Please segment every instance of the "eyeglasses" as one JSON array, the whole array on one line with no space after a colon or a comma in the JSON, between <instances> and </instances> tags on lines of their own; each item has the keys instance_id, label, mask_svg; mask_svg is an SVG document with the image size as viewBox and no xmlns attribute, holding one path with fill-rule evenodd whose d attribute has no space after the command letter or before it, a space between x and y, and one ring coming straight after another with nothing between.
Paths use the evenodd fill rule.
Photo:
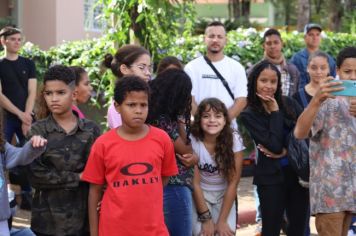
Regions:
<instances>
[{"instance_id":1,"label":"eyeglasses","mask_svg":"<svg viewBox=\"0 0 356 236\"><path fill-rule=\"evenodd\" d=\"M137 64L139 65L135 64L133 64L129 66L132 67L132 66L136 67L142 71L143 72L147 72L152 73L153 69L153 65L147 65L149 66L142 64Z\"/></svg>"}]
</instances>

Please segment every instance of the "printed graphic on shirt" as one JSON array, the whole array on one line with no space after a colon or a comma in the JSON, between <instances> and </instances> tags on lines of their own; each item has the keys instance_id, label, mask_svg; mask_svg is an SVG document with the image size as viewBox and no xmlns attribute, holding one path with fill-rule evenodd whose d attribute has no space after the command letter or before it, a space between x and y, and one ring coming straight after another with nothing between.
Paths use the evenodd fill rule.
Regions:
<instances>
[{"instance_id":1,"label":"printed graphic on shirt","mask_svg":"<svg viewBox=\"0 0 356 236\"><path fill-rule=\"evenodd\" d=\"M155 184L159 182L159 176L146 176L148 175L153 171L153 167L150 163L144 162L138 162L134 163L131 163L121 168L120 171L121 174L126 177L126 178L119 180L117 180L113 181L113 187L116 188L132 186L137 185L144 185Z\"/></svg>"},{"instance_id":2,"label":"printed graphic on shirt","mask_svg":"<svg viewBox=\"0 0 356 236\"><path fill-rule=\"evenodd\" d=\"M202 74L202 78L205 79L220 79L216 76L218 75L212 74Z\"/></svg>"}]
</instances>

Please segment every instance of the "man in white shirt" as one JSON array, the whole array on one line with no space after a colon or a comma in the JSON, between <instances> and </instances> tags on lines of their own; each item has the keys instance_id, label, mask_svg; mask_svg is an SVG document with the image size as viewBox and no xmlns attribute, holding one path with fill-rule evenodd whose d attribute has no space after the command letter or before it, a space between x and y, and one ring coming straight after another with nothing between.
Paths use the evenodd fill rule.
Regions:
<instances>
[{"instance_id":1,"label":"man in white shirt","mask_svg":"<svg viewBox=\"0 0 356 236\"><path fill-rule=\"evenodd\" d=\"M225 104L228 109L230 119L231 119L233 128L237 128L236 118L246 105L247 89L247 80L245 70L241 64L235 60L225 55L223 51L227 41L225 26L220 22L211 22L205 30L205 34L204 41L207 47L207 52L206 56L212 63L217 70L223 77L226 81L232 93L234 98L232 98L227 89L213 70L207 63L203 56L197 58L188 63L185 67L185 71L191 78L193 87L192 90L192 113L194 114L198 105L204 98L215 97L221 100Z\"/></svg>"}]
</instances>

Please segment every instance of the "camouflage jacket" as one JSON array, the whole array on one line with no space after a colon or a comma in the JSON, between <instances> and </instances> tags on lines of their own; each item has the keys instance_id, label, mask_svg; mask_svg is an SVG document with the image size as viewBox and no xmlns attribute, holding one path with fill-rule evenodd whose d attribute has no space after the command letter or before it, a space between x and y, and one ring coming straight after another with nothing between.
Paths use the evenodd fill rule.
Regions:
<instances>
[{"instance_id":1,"label":"camouflage jacket","mask_svg":"<svg viewBox=\"0 0 356 236\"><path fill-rule=\"evenodd\" d=\"M35 189L35 193L33 198L31 228L36 232L51 235L71 235L75 236L84 235L88 225L87 214L88 185L80 180L79 174L83 171L88 158L91 146L99 135L100 131L97 125L91 121L84 119L78 119L77 127L69 133L64 132L51 115L50 116L35 123L31 128L29 136L36 135L40 135L48 140L47 148L45 152L29 166L28 171L31 184Z\"/></svg>"}]
</instances>

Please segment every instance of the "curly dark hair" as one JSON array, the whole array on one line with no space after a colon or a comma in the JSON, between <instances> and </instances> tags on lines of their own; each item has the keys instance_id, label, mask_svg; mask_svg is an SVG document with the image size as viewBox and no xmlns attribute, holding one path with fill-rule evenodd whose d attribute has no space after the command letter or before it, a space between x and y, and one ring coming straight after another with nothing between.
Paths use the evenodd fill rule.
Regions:
<instances>
[{"instance_id":1,"label":"curly dark hair","mask_svg":"<svg viewBox=\"0 0 356 236\"><path fill-rule=\"evenodd\" d=\"M83 67L77 66L71 66L70 69L72 69L75 75L75 85L78 86L82 79L82 75L87 73L85 69Z\"/></svg>"},{"instance_id":2,"label":"curly dark hair","mask_svg":"<svg viewBox=\"0 0 356 236\"><path fill-rule=\"evenodd\" d=\"M4 109L0 108L0 152L3 152L1 153L5 152L5 145L6 141L4 137L3 126L3 110Z\"/></svg>"},{"instance_id":3,"label":"curly dark hair","mask_svg":"<svg viewBox=\"0 0 356 236\"><path fill-rule=\"evenodd\" d=\"M278 78L277 89L274 95L274 99L275 98L281 111L285 113L287 118L293 120L297 119L295 112L289 107L284 105L285 103L285 97L282 96L281 81L281 74L277 67L272 63L267 60L263 60L255 65L250 73L248 77L248 82L247 86L248 88L247 103L246 107L250 107L257 112L262 113L266 113L266 110L264 108L260 99L256 94L257 90L257 81L259 77L263 70L270 69L276 72Z\"/></svg>"},{"instance_id":4,"label":"curly dark hair","mask_svg":"<svg viewBox=\"0 0 356 236\"><path fill-rule=\"evenodd\" d=\"M115 102L121 105L124 101L128 93L133 91L138 92L145 92L148 96L148 100L150 100L150 89L147 83L141 79L137 76L124 76L124 77L116 82L114 90L114 98Z\"/></svg>"},{"instance_id":5,"label":"curly dark hair","mask_svg":"<svg viewBox=\"0 0 356 236\"><path fill-rule=\"evenodd\" d=\"M166 70L170 68L183 69L183 65L177 57L171 56L166 56L160 61L157 67L156 75L157 74L159 74Z\"/></svg>"},{"instance_id":6,"label":"curly dark hair","mask_svg":"<svg viewBox=\"0 0 356 236\"><path fill-rule=\"evenodd\" d=\"M162 115L166 115L170 120L174 121L178 121L178 117L184 117L184 121L186 126L187 134L187 138L188 144L190 141L189 137L190 131L190 125L191 103L192 99L191 95L192 85L190 78L183 70L177 69L168 69L158 75L155 79L149 82L149 84L152 93L151 100L149 107L149 112L147 120L148 123L152 124Z\"/></svg>"},{"instance_id":7,"label":"curly dark hair","mask_svg":"<svg viewBox=\"0 0 356 236\"><path fill-rule=\"evenodd\" d=\"M201 121L203 113L212 110L217 113L222 113L225 119L226 123L222 130L216 139L215 154L214 158L217 165L218 170L222 173L225 178L229 180L234 176L235 170L235 162L233 148L233 130L230 125L230 121L228 115L228 110L223 102L216 98L205 98L199 105L195 114L191 132L194 137L202 142L204 141L204 131L201 127Z\"/></svg>"},{"instance_id":8,"label":"curly dark hair","mask_svg":"<svg viewBox=\"0 0 356 236\"><path fill-rule=\"evenodd\" d=\"M43 96L44 88L45 90L45 85L47 81L52 81L56 80L61 81L68 85L69 86L74 89L75 85L76 76L74 71L69 67L62 65L56 65L51 67L45 72L43 80L43 84L40 88L39 91L40 91L37 95L36 103L35 108L36 119L38 120L46 118L50 113L50 111Z\"/></svg>"},{"instance_id":9,"label":"curly dark hair","mask_svg":"<svg viewBox=\"0 0 356 236\"><path fill-rule=\"evenodd\" d=\"M337 56L336 62L337 68L340 68L343 62L348 58L356 58L356 47L354 46L349 46L342 49Z\"/></svg>"}]
</instances>

